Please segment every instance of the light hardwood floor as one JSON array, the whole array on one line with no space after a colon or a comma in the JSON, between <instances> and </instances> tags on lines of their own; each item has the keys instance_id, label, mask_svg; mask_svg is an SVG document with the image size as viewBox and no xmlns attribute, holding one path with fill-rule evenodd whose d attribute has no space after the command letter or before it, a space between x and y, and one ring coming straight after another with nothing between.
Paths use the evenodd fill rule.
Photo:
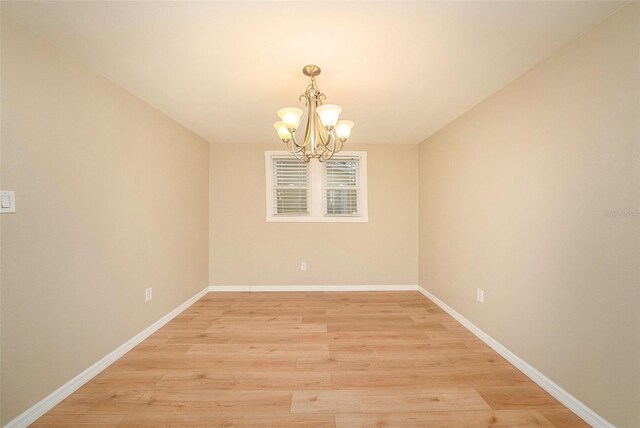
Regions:
<instances>
[{"instance_id":1,"label":"light hardwood floor","mask_svg":"<svg viewBox=\"0 0 640 428\"><path fill-rule=\"evenodd\" d=\"M33 426L98 426L157 427L161 426L340 427L582 427L587 425L430 301L417 292L290 293L210 293L88 383L37 421Z\"/></svg>"}]
</instances>

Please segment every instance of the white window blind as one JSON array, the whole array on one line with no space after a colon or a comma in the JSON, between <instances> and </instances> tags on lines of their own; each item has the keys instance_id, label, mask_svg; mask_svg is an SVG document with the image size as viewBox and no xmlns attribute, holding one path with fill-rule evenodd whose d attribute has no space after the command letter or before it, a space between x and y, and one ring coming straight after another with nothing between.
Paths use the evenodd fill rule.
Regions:
<instances>
[{"instance_id":1,"label":"white window blind","mask_svg":"<svg viewBox=\"0 0 640 428\"><path fill-rule=\"evenodd\" d=\"M288 152L282 151L265 151L266 190L266 222L368 222L367 191L367 153L363 151L340 152L325 163L314 159L307 163L300 161Z\"/></svg>"},{"instance_id":2,"label":"white window blind","mask_svg":"<svg viewBox=\"0 0 640 428\"><path fill-rule=\"evenodd\" d=\"M360 162L359 158L336 158L328 160L324 164L323 182L324 194L324 212L325 216L360 216Z\"/></svg>"},{"instance_id":3,"label":"white window blind","mask_svg":"<svg viewBox=\"0 0 640 428\"><path fill-rule=\"evenodd\" d=\"M309 164L294 158L273 158L273 214L287 216L308 215L310 211L310 195Z\"/></svg>"}]
</instances>

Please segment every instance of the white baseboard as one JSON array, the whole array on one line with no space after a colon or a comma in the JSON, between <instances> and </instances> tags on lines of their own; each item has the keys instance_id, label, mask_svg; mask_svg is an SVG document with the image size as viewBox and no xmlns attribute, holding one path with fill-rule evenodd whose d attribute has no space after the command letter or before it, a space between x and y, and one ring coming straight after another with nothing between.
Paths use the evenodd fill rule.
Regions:
<instances>
[{"instance_id":1,"label":"white baseboard","mask_svg":"<svg viewBox=\"0 0 640 428\"><path fill-rule=\"evenodd\" d=\"M460 323L466 328L522 372L537 384L590 425L599 428L615 428L614 426L539 371L516 355L500 343L494 339L452 308L425 289L418 285L418 291L436 304Z\"/></svg>"},{"instance_id":2,"label":"white baseboard","mask_svg":"<svg viewBox=\"0 0 640 428\"><path fill-rule=\"evenodd\" d=\"M209 291L214 292L284 292L288 291L292 292L339 291L414 291L418 289L418 285L412 285L214 285L209 286Z\"/></svg>"},{"instance_id":3,"label":"white baseboard","mask_svg":"<svg viewBox=\"0 0 640 428\"><path fill-rule=\"evenodd\" d=\"M210 287L207 287L195 295L141 332L66 383L39 402L8 423L4 428L22 428L27 427L75 391L133 348L174 318L206 294L208 293Z\"/></svg>"}]
</instances>

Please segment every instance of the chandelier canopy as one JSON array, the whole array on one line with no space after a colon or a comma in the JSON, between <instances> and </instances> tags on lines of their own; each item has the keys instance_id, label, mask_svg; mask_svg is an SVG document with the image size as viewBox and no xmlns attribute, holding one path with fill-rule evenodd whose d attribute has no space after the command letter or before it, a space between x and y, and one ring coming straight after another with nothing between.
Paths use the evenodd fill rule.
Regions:
<instances>
[{"instance_id":1,"label":"chandelier canopy","mask_svg":"<svg viewBox=\"0 0 640 428\"><path fill-rule=\"evenodd\" d=\"M317 65L308 65L303 68L303 74L310 77L311 82L307 87L305 93L298 98L305 101L305 110L295 107L281 108L277 113L281 120L273 124L279 136L288 149L297 158L308 163L312 158L316 158L321 162L331 159L334 154L342 150L344 144L350 136L354 122L347 120L337 120L343 108L332 104L323 104L326 97L318 88L314 78L319 75L321 70ZM300 142L296 137L296 132L302 128L300 124L304 124L304 139Z\"/></svg>"}]
</instances>

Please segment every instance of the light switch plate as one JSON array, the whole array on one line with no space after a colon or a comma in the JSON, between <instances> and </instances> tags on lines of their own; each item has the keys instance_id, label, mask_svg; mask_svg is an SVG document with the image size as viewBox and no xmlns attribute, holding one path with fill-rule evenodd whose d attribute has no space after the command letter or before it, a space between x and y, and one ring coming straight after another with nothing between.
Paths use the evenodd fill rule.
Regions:
<instances>
[{"instance_id":1,"label":"light switch plate","mask_svg":"<svg viewBox=\"0 0 640 428\"><path fill-rule=\"evenodd\" d=\"M0 191L0 213L16 213L15 192L13 191Z\"/></svg>"}]
</instances>

